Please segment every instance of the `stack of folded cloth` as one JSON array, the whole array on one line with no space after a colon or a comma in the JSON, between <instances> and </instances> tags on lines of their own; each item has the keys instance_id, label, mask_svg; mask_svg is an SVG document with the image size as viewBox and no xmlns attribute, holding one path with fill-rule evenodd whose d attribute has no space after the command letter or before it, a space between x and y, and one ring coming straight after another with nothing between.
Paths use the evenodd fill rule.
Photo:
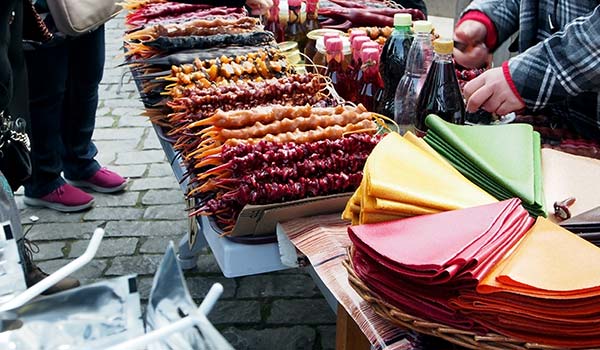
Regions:
<instances>
[{"instance_id":1,"label":"stack of folded cloth","mask_svg":"<svg viewBox=\"0 0 600 350\"><path fill-rule=\"evenodd\" d=\"M599 248L544 218L538 218L535 224L513 251L502 260L483 278L475 291L461 291L461 296L452 300L451 305L463 314L494 331L526 341L567 348L600 348L600 252Z\"/></svg>"},{"instance_id":2,"label":"stack of folded cloth","mask_svg":"<svg viewBox=\"0 0 600 350\"><path fill-rule=\"evenodd\" d=\"M421 139L408 132L404 137L396 133L390 133L376 146L366 161L362 183L347 204L343 217L355 224L376 223L400 218L441 212L497 202L497 200L463 176Z\"/></svg>"},{"instance_id":3,"label":"stack of folded cloth","mask_svg":"<svg viewBox=\"0 0 600 350\"><path fill-rule=\"evenodd\" d=\"M427 143L447 160L467 178L499 200L503 200L515 197L521 198L524 207L534 216L546 216L544 209L544 200L542 188L540 136L529 124L515 124L492 126L463 126L449 123L434 115L429 115L426 120L429 130L425 138Z\"/></svg>"},{"instance_id":4,"label":"stack of folded cloth","mask_svg":"<svg viewBox=\"0 0 600 350\"><path fill-rule=\"evenodd\" d=\"M462 290L474 291L477 284L496 263L501 260L526 233L534 221L520 204L519 198L471 208L409 218L381 223L348 227L348 234L354 245L352 252L352 265L357 276L366 286L383 300L403 311L418 317L463 329L484 330L474 322L450 307L449 300L457 297Z\"/></svg>"}]
</instances>

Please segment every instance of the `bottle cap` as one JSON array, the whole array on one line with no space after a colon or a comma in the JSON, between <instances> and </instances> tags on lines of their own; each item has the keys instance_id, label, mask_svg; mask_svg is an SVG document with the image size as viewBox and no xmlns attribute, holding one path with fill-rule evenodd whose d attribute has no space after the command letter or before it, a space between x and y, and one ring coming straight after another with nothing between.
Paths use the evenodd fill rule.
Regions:
<instances>
[{"instance_id":1,"label":"bottle cap","mask_svg":"<svg viewBox=\"0 0 600 350\"><path fill-rule=\"evenodd\" d=\"M352 46L352 50L355 52L361 49L362 45L367 42L369 42L372 40L371 39L365 36L357 36L352 39L351 38Z\"/></svg>"},{"instance_id":2,"label":"bottle cap","mask_svg":"<svg viewBox=\"0 0 600 350\"><path fill-rule=\"evenodd\" d=\"M432 31L433 27L432 23L424 20L414 21L413 26L414 32L426 33L430 33Z\"/></svg>"},{"instance_id":3,"label":"bottle cap","mask_svg":"<svg viewBox=\"0 0 600 350\"><path fill-rule=\"evenodd\" d=\"M326 29L316 29L311 31L307 33L307 37L311 40L316 40L320 38L325 37L325 35L337 35L339 38L339 35L343 34L343 32L335 29L328 29L324 28Z\"/></svg>"},{"instance_id":4,"label":"bottle cap","mask_svg":"<svg viewBox=\"0 0 600 350\"><path fill-rule=\"evenodd\" d=\"M333 39L329 39L326 44L326 50L329 52L333 52L340 51L340 53L343 49L343 43L341 39L339 38L331 38Z\"/></svg>"},{"instance_id":5,"label":"bottle cap","mask_svg":"<svg viewBox=\"0 0 600 350\"><path fill-rule=\"evenodd\" d=\"M288 0L288 6L292 6L297 7L301 6L302 2L301 0Z\"/></svg>"},{"instance_id":6,"label":"bottle cap","mask_svg":"<svg viewBox=\"0 0 600 350\"><path fill-rule=\"evenodd\" d=\"M349 35L350 41L352 42L355 37L363 36L367 36L366 32L364 30L356 29L352 29Z\"/></svg>"},{"instance_id":7,"label":"bottle cap","mask_svg":"<svg viewBox=\"0 0 600 350\"><path fill-rule=\"evenodd\" d=\"M367 48L362 51L362 62L366 62L371 61L378 62L379 60L379 51L380 50Z\"/></svg>"},{"instance_id":8,"label":"bottle cap","mask_svg":"<svg viewBox=\"0 0 600 350\"><path fill-rule=\"evenodd\" d=\"M411 26L412 24L412 17L410 14L404 13L396 13L394 16L394 26Z\"/></svg>"},{"instance_id":9,"label":"bottle cap","mask_svg":"<svg viewBox=\"0 0 600 350\"><path fill-rule=\"evenodd\" d=\"M454 44L452 39L443 38L439 38L439 39L434 40L433 44L434 52L438 53L439 54L452 54L453 52Z\"/></svg>"},{"instance_id":10,"label":"bottle cap","mask_svg":"<svg viewBox=\"0 0 600 350\"><path fill-rule=\"evenodd\" d=\"M366 48L372 49L376 49L379 51L381 48L381 46L377 43L373 41L371 41L363 43L360 49L361 50L368 49Z\"/></svg>"},{"instance_id":11,"label":"bottle cap","mask_svg":"<svg viewBox=\"0 0 600 350\"><path fill-rule=\"evenodd\" d=\"M329 40L335 38L340 38L340 34L338 33L332 32L328 32L323 35L323 39L325 46Z\"/></svg>"}]
</instances>

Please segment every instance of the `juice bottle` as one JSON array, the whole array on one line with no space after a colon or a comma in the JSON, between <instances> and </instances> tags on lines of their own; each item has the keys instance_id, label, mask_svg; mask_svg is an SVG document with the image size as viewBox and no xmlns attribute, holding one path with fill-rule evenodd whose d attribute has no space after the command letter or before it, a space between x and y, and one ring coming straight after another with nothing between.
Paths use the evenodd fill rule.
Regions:
<instances>
[{"instance_id":1,"label":"juice bottle","mask_svg":"<svg viewBox=\"0 0 600 350\"><path fill-rule=\"evenodd\" d=\"M446 121L457 124L464 124L465 106L456 75L452 56L453 48L453 41L450 39L438 39L433 42L434 58L421 92L420 92L417 104L415 128L418 136L424 136L427 130L425 123L426 116L434 113Z\"/></svg>"},{"instance_id":2,"label":"juice bottle","mask_svg":"<svg viewBox=\"0 0 600 350\"><path fill-rule=\"evenodd\" d=\"M270 8L267 20L266 19L265 29L272 32L275 36L276 42L280 42L285 41L284 32L279 20L279 0L273 0L273 6Z\"/></svg>"},{"instance_id":3,"label":"juice bottle","mask_svg":"<svg viewBox=\"0 0 600 350\"><path fill-rule=\"evenodd\" d=\"M349 83L351 86L349 89L350 93L349 100L351 101L355 101L357 97L359 87L358 82L362 73L361 67L362 65L362 61L361 57L362 51L361 49L363 44L371 41L372 40L365 35L365 36L356 35L351 40L351 54L352 56L350 66L349 64L347 72L349 79Z\"/></svg>"},{"instance_id":4,"label":"juice bottle","mask_svg":"<svg viewBox=\"0 0 600 350\"><path fill-rule=\"evenodd\" d=\"M348 80L347 75L344 69L343 41L339 38L332 38L327 41L326 47L327 69L327 74L330 78L336 91L340 97L345 99L348 95Z\"/></svg>"},{"instance_id":5,"label":"juice bottle","mask_svg":"<svg viewBox=\"0 0 600 350\"><path fill-rule=\"evenodd\" d=\"M333 32L326 32L322 37L316 40L316 49L317 51L312 59L314 64L318 66L317 68L317 72L322 75L326 74L327 61L326 56L326 45L329 39L340 38L341 33Z\"/></svg>"},{"instance_id":6,"label":"juice bottle","mask_svg":"<svg viewBox=\"0 0 600 350\"><path fill-rule=\"evenodd\" d=\"M300 52L304 52L304 48L307 40L306 36L306 32L300 18L301 12L301 8L302 0L288 0L289 13L288 18L287 25L285 31L285 40L298 42L298 47Z\"/></svg>"},{"instance_id":7,"label":"juice bottle","mask_svg":"<svg viewBox=\"0 0 600 350\"><path fill-rule=\"evenodd\" d=\"M320 28L320 24L318 20L318 0L306 0L306 19L304 23L304 29L306 33Z\"/></svg>"},{"instance_id":8,"label":"juice bottle","mask_svg":"<svg viewBox=\"0 0 600 350\"><path fill-rule=\"evenodd\" d=\"M374 111L375 106L379 105L383 92L383 83L378 69L379 65L379 50L371 48L367 48L362 51L362 64L361 68L362 72L362 76L360 82L360 87L357 102L362 104L370 111Z\"/></svg>"},{"instance_id":9,"label":"juice bottle","mask_svg":"<svg viewBox=\"0 0 600 350\"><path fill-rule=\"evenodd\" d=\"M394 119L400 128L399 133L403 134L407 131L414 131L416 107L418 97L426 78L433 59L433 49L431 39L432 23L427 21L415 21L413 27L416 34L409 52L405 72L398 85L395 96L395 115Z\"/></svg>"},{"instance_id":10,"label":"juice bottle","mask_svg":"<svg viewBox=\"0 0 600 350\"><path fill-rule=\"evenodd\" d=\"M396 89L399 81L404 74L408 52L412 42L411 26L412 22L412 18L410 14L401 13L394 16L394 30L391 35L387 40L381 52L379 70L384 82L384 90L381 108L378 112L390 118L394 118L394 101Z\"/></svg>"}]
</instances>

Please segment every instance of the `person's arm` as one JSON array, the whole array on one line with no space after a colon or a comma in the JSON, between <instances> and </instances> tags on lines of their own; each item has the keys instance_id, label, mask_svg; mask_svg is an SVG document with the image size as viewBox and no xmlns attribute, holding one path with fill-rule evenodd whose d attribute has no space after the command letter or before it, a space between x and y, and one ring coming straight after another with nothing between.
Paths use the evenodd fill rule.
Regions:
<instances>
[{"instance_id":1,"label":"person's arm","mask_svg":"<svg viewBox=\"0 0 600 350\"><path fill-rule=\"evenodd\" d=\"M589 16L580 17L571 22L562 30L505 63L505 72L514 83L514 87L522 98L527 106L534 111L538 110L554 102L559 102L570 96L575 96L588 91L600 92L600 39L600 4Z\"/></svg>"},{"instance_id":2,"label":"person's arm","mask_svg":"<svg viewBox=\"0 0 600 350\"><path fill-rule=\"evenodd\" d=\"M489 47L490 51L496 48L513 34L517 32L519 28L520 4L520 0L475 0L464 10L459 23L467 19L472 19L482 22L488 30L486 42L489 42L491 36L495 36L495 42Z\"/></svg>"}]
</instances>

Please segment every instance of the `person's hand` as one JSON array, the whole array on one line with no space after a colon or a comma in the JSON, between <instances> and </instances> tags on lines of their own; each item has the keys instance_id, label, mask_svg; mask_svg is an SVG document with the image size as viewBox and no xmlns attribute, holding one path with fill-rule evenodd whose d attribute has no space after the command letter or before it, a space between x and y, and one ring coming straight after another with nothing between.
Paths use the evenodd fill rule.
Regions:
<instances>
[{"instance_id":1,"label":"person's hand","mask_svg":"<svg viewBox=\"0 0 600 350\"><path fill-rule=\"evenodd\" d=\"M462 66L470 69L485 67L489 61L489 50L485 43L487 32L487 30L484 24L478 21L472 20L465 20L455 29L454 34L455 49L453 53L456 62Z\"/></svg>"},{"instance_id":2,"label":"person's hand","mask_svg":"<svg viewBox=\"0 0 600 350\"><path fill-rule=\"evenodd\" d=\"M251 13L254 15L259 15L267 13L269 10L273 5L273 4L272 0L247 0L246 5L251 8Z\"/></svg>"},{"instance_id":3,"label":"person's hand","mask_svg":"<svg viewBox=\"0 0 600 350\"><path fill-rule=\"evenodd\" d=\"M525 106L521 99L515 95L505 77L502 68L498 67L489 70L485 72L465 85L463 90L467 103L466 108L468 112L473 113L482 108L487 111L501 116L516 111L522 110Z\"/></svg>"}]
</instances>

